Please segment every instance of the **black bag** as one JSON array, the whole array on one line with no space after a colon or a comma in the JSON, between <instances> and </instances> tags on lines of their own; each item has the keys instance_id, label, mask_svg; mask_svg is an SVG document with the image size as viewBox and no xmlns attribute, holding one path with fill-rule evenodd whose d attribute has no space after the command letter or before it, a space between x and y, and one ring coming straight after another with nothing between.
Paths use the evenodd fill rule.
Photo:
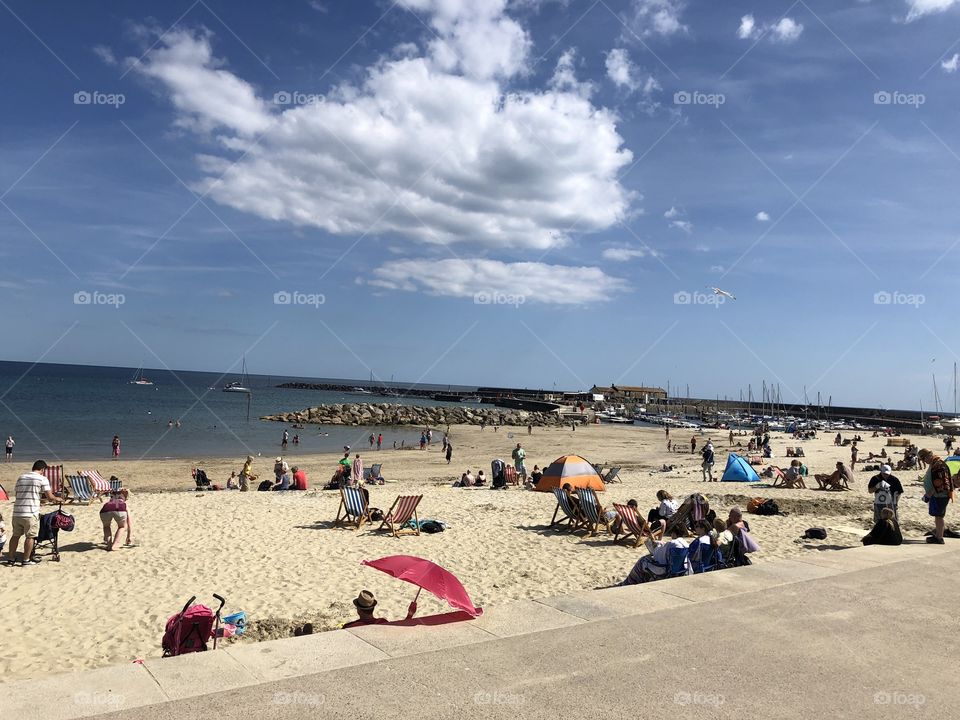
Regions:
<instances>
[{"instance_id":1,"label":"black bag","mask_svg":"<svg viewBox=\"0 0 960 720\"><path fill-rule=\"evenodd\" d=\"M827 531L823 528L813 527L806 530L803 537L806 539L812 539L823 540L827 538Z\"/></svg>"},{"instance_id":2,"label":"black bag","mask_svg":"<svg viewBox=\"0 0 960 720\"><path fill-rule=\"evenodd\" d=\"M444 528L442 524L436 521L426 521L421 523L420 527L420 531L431 534L436 533L443 532Z\"/></svg>"},{"instance_id":3,"label":"black bag","mask_svg":"<svg viewBox=\"0 0 960 720\"><path fill-rule=\"evenodd\" d=\"M779 508L775 501L771 499L766 500L756 508L755 514L765 516L771 516L780 514Z\"/></svg>"}]
</instances>

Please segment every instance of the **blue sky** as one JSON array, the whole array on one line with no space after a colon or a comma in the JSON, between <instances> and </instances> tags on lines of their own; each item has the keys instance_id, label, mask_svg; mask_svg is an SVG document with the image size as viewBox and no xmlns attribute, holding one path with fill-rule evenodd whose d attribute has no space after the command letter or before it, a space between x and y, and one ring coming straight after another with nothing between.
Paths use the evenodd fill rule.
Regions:
<instances>
[{"instance_id":1,"label":"blue sky","mask_svg":"<svg viewBox=\"0 0 960 720\"><path fill-rule=\"evenodd\" d=\"M742 388L780 382L783 401L832 396L834 404L930 408L934 373L944 399L957 355L951 262L960 252L956 185L960 172L960 3L949 0L715 2L668 0L431 0L259 3L203 1L85 6L5 0L0 10L3 104L0 125L0 287L5 326L4 359L213 370L235 368L244 354L252 372L454 383L579 388L596 383L687 385L696 396L737 396ZM719 304L714 285L737 296Z\"/></svg>"}]
</instances>

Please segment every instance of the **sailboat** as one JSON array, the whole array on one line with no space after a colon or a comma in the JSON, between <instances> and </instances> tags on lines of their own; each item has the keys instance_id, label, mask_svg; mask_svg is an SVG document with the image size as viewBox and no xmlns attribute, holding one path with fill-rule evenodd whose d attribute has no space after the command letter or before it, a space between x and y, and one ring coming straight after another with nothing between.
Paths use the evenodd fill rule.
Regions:
<instances>
[{"instance_id":1,"label":"sailboat","mask_svg":"<svg viewBox=\"0 0 960 720\"><path fill-rule=\"evenodd\" d=\"M248 381L247 373L244 356L242 364L242 371L240 380L228 383L222 389L223 392L238 393L243 393L250 394L251 390L246 386Z\"/></svg>"},{"instance_id":2,"label":"sailboat","mask_svg":"<svg viewBox=\"0 0 960 720\"><path fill-rule=\"evenodd\" d=\"M140 385L152 386L153 382L143 376L143 369L141 365L136 371L133 378L129 382L129 384Z\"/></svg>"}]
</instances>

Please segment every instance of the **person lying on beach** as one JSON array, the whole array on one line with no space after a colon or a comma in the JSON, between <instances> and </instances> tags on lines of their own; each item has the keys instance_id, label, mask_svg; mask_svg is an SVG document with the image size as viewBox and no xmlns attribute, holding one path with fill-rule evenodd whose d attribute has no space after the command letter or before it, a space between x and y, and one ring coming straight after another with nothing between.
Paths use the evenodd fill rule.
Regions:
<instances>
[{"instance_id":1,"label":"person lying on beach","mask_svg":"<svg viewBox=\"0 0 960 720\"><path fill-rule=\"evenodd\" d=\"M377 618L373 614L377 604L376 598L370 591L362 590L359 594L357 598L353 599L353 603L356 609L358 615L358 619L344 624L342 629L374 624L384 624L390 622L385 618Z\"/></svg>"},{"instance_id":2,"label":"person lying on beach","mask_svg":"<svg viewBox=\"0 0 960 720\"><path fill-rule=\"evenodd\" d=\"M654 580L667 574L670 563L670 556L672 548L689 548L687 541L681 536L685 533L680 527L675 526L671 529L670 540L664 541L647 540L646 544L650 554L642 557L638 560L625 579L617 585L622 586L632 585ZM690 571L689 559L686 563L688 575Z\"/></svg>"},{"instance_id":3,"label":"person lying on beach","mask_svg":"<svg viewBox=\"0 0 960 720\"><path fill-rule=\"evenodd\" d=\"M99 513L103 529L103 541L108 551L116 550L120 546L121 531L126 530L126 545L132 545L132 523L130 514L126 504L129 494L128 489L123 489L113 495L102 505ZM117 522L117 529L111 540L111 527L113 522Z\"/></svg>"},{"instance_id":4,"label":"person lying on beach","mask_svg":"<svg viewBox=\"0 0 960 720\"><path fill-rule=\"evenodd\" d=\"M889 545L894 546L902 544L903 540L900 528L896 520L892 509L886 507L881 510L881 516L867 535L862 538L862 545Z\"/></svg>"}]
</instances>

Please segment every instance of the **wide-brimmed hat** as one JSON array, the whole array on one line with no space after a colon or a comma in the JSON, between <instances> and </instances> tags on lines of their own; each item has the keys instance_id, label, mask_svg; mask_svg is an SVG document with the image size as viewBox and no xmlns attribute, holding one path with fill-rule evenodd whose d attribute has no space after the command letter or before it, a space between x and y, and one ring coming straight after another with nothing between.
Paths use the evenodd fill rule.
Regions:
<instances>
[{"instance_id":1,"label":"wide-brimmed hat","mask_svg":"<svg viewBox=\"0 0 960 720\"><path fill-rule=\"evenodd\" d=\"M282 462L282 457L278 456L275 458L275 462L280 463L278 462Z\"/></svg>"},{"instance_id":2,"label":"wide-brimmed hat","mask_svg":"<svg viewBox=\"0 0 960 720\"><path fill-rule=\"evenodd\" d=\"M353 604L359 609L366 610L371 610L378 604L374 594L367 590L363 590L359 593L358 597L353 600Z\"/></svg>"}]
</instances>

